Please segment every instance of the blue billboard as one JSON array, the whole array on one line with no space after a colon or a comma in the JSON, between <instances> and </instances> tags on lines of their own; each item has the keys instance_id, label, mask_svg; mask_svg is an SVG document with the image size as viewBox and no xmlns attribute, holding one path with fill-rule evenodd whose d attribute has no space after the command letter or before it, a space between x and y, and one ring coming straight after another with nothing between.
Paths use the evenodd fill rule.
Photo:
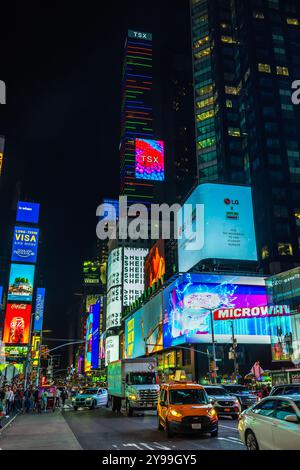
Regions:
<instances>
[{"instance_id":1,"label":"blue billboard","mask_svg":"<svg viewBox=\"0 0 300 470\"><path fill-rule=\"evenodd\" d=\"M1 311L2 300L3 290L3 286L0 286L0 309Z\"/></svg>"},{"instance_id":2,"label":"blue billboard","mask_svg":"<svg viewBox=\"0 0 300 470\"><path fill-rule=\"evenodd\" d=\"M125 321L125 358L134 358L150 354L159 351L163 348L162 327L162 314L163 308L161 292L152 299Z\"/></svg>"},{"instance_id":3,"label":"blue billboard","mask_svg":"<svg viewBox=\"0 0 300 470\"><path fill-rule=\"evenodd\" d=\"M45 288L37 288L36 295L35 309L34 330L35 332L40 331L42 331L43 323L44 308L45 298Z\"/></svg>"},{"instance_id":4,"label":"blue billboard","mask_svg":"<svg viewBox=\"0 0 300 470\"><path fill-rule=\"evenodd\" d=\"M102 312L101 305L101 299L99 299L95 304L90 306L90 312L91 312L93 316L92 325L92 342L91 361L92 369L98 369L99 365L99 356L100 350L99 352L100 344L100 316Z\"/></svg>"},{"instance_id":5,"label":"blue billboard","mask_svg":"<svg viewBox=\"0 0 300 470\"><path fill-rule=\"evenodd\" d=\"M18 201L16 220L17 222L34 223L38 223L39 216L40 204L36 203Z\"/></svg>"},{"instance_id":6,"label":"blue billboard","mask_svg":"<svg viewBox=\"0 0 300 470\"><path fill-rule=\"evenodd\" d=\"M164 290L163 344L165 348L186 343L211 343L212 339L211 322L213 320L215 338L218 343L230 343L232 335L232 326L238 343L251 344L270 344L270 336L274 329L268 317L262 317L237 319L232 321L211 319L211 311L221 308L250 308L268 305L264 278L259 277L243 276L227 276L212 274L186 274L181 276ZM289 320L282 322L282 335L290 332Z\"/></svg>"},{"instance_id":7,"label":"blue billboard","mask_svg":"<svg viewBox=\"0 0 300 470\"><path fill-rule=\"evenodd\" d=\"M197 187L177 214L178 240L178 252L179 272L187 272L203 259L222 259L252 261L257 261L257 253L252 202L251 188L242 186L207 183Z\"/></svg>"},{"instance_id":8,"label":"blue billboard","mask_svg":"<svg viewBox=\"0 0 300 470\"><path fill-rule=\"evenodd\" d=\"M35 267L34 265L20 264L15 264L11 264L11 268L9 280L8 295L7 302L13 302L17 301L24 302L31 302L32 300L34 280Z\"/></svg>"},{"instance_id":9,"label":"blue billboard","mask_svg":"<svg viewBox=\"0 0 300 470\"><path fill-rule=\"evenodd\" d=\"M12 252L11 261L26 262L35 263L37 258L37 254L39 235L39 229L35 228L31 228L23 227L16 226L14 230Z\"/></svg>"}]
</instances>

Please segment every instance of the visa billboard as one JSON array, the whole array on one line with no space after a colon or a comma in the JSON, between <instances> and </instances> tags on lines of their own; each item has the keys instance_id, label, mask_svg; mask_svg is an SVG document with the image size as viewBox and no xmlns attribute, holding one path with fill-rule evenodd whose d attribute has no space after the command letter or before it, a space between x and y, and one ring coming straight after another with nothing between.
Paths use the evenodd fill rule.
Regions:
<instances>
[{"instance_id":1,"label":"visa billboard","mask_svg":"<svg viewBox=\"0 0 300 470\"><path fill-rule=\"evenodd\" d=\"M39 229L33 228L29 228L16 226L14 230L12 252L12 256L10 260L20 262L26 262L35 263L37 258L38 243L39 237Z\"/></svg>"},{"instance_id":2,"label":"visa billboard","mask_svg":"<svg viewBox=\"0 0 300 470\"><path fill-rule=\"evenodd\" d=\"M257 251L253 212L251 188L245 186L205 183L198 186L184 204L181 211L177 212L178 244L178 252L179 272L187 272L202 260L215 258L220 259L251 261L257 261Z\"/></svg>"}]
</instances>

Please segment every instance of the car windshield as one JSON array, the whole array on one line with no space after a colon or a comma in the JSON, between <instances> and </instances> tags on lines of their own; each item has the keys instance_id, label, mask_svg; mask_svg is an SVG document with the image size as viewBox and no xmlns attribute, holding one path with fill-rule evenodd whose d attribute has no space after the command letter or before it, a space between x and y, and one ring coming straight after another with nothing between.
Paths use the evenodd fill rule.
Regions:
<instances>
[{"instance_id":1,"label":"car windshield","mask_svg":"<svg viewBox=\"0 0 300 470\"><path fill-rule=\"evenodd\" d=\"M289 387L290 386L285 387L284 394L285 395L300 395L300 384L299 386L295 386Z\"/></svg>"},{"instance_id":2,"label":"car windshield","mask_svg":"<svg viewBox=\"0 0 300 470\"><path fill-rule=\"evenodd\" d=\"M156 377L155 373L151 373L147 372L148 373L131 373L130 375L130 379L129 381L131 385L147 385L156 384Z\"/></svg>"},{"instance_id":3,"label":"car windshield","mask_svg":"<svg viewBox=\"0 0 300 470\"><path fill-rule=\"evenodd\" d=\"M225 385L226 390L231 393L250 393L250 391L246 388L248 387L242 386L229 386Z\"/></svg>"},{"instance_id":4,"label":"car windshield","mask_svg":"<svg viewBox=\"0 0 300 470\"><path fill-rule=\"evenodd\" d=\"M183 389L179 390L170 390L170 404L177 405L199 405L208 404L207 398L206 395L203 390L195 389Z\"/></svg>"},{"instance_id":5,"label":"car windshield","mask_svg":"<svg viewBox=\"0 0 300 470\"><path fill-rule=\"evenodd\" d=\"M88 395L92 395L97 394L97 389L85 389L80 393Z\"/></svg>"},{"instance_id":6,"label":"car windshield","mask_svg":"<svg viewBox=\"0 0 300 470\"><path fill-rule=\"evenodd\" d=\"M224 388L218 387L205 387L205 390L209 396L220 396L229 395L229 394Z\"/></svg>"}]
</instances>

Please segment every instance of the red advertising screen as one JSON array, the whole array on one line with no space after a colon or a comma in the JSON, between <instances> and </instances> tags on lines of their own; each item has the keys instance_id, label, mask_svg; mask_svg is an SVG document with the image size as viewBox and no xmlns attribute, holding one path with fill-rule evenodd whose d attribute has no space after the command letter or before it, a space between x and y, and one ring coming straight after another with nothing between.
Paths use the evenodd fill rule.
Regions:
<instances>
[{"instance_id":1,"label":"red advertising screen","mask_svg":"<svg viewBox=\"0 0 300 470\"><path fill-rule=\"evenodd\" d=\"M158 240L152 248L146 258L144 271L145 273L145 288L152 287L152 285L160 279L162 279L165 274L165 261L164 244L163 240Z\"/></svg>"},{"instance_id":2,"label":"red advertising screen","mask_svg":"<svg viewBox=\"0 0 300 470\"><path fill-rule=\"evenodd\" d=\"M32 306L27 304L19 303L7 303L6 313L3 336L3 342L7 344L28 344Z\"/></svg>"}]
</instances>

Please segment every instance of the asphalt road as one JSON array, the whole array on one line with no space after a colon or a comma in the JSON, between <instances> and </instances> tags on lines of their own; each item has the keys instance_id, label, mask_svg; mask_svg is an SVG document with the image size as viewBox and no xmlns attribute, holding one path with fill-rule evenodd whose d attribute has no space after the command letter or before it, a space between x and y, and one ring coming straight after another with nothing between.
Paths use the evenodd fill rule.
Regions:
<instances>
[{"instance_id":1,"label":"asphalt road","mask_svg":"<svg viewBox=\"0 0 300 470\"><path fill-rule=\"evenodd\" d=\"M63 415L75 436L84 450L196 450L243 450L245 447L240 440L237 428L237 421L232 421L231 418L220 418L219 423L219 436L211 439L210 435L179 435L171 439L162 431L157 430L157 417L155 412L148 411L143 415L128 417L121 415L117 415L107 408L95 409L96 410L80 409L76 412L70 408L63 411Z\"/></svg>"}]
</instances>

